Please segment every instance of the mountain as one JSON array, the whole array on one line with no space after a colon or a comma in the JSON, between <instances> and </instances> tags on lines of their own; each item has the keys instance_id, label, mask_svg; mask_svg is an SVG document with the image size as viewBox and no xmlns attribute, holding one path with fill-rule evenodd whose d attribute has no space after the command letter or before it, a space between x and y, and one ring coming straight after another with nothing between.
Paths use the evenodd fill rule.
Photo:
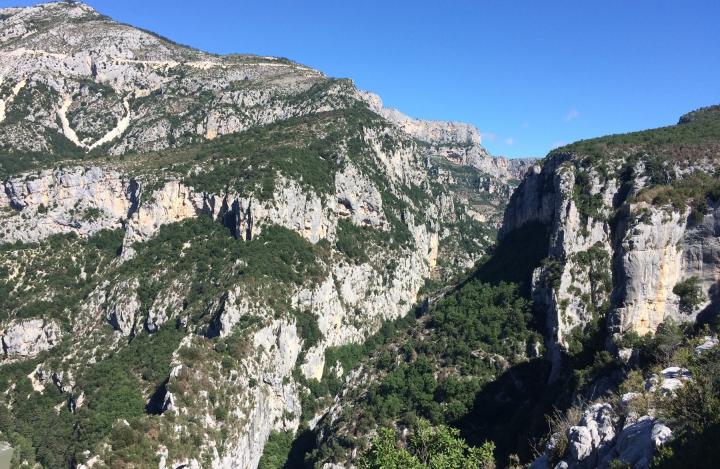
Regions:
<instances>
[{"instance_id":1,"label":"mountain","mask_svg":"<svg viewBox=\"0 0 720 469\"><path fill-rule=\"evenodd\" d=\"M720 443L720 348L718 315L720 106L711 106L683 115L676 126L580 141L553 151L541 161L494 158L483 148L480 130L465 123L419 120L383 106L379 96L284 58L208 54L105 17L83 3L65 2L0 10L0 445L14 467L79 468L124 467L192 468L397 467L667 468L708 466L708 449Z\"/></svg>"},{"instance_id":2,"label":"mountain","mask_svg":"<svg viewBox=\"0 0 720 469\"><path fill-rule=\"evenodd\" d=\"M531 463L531 468L658 467L705 467L708 448L720 442L716 396L720 388L717 291L718 241L720 105L682 115L677 125L577 142L555 150L529 171L507 205L497 246L469 277L455 286L422 317L375 346L338 393L339 399L318 425L310 461L345 466L359 461L378 427L398 428L397 439L409 446L408 433L422 431L417 419L453 426L474 446L493 440L498 464L509 467Z\"/></svg>"},{"instance_id":3,"label":"mountain","mask_svg":"<svg viewBox=\"0 0 720 469\"><path fill-rule=\"evenodd\" d=\"M715 228L718 182L716 170L720 153L720 107L714 106L683 115L676 126L584 141L552 151L541 167L530 174L515 193L505 214L501 237L529 223L539 223L549 230L549 243L544 267L535 273L532 297L536 305L546 311L548 341L567 351L591 323L602 320L613 334L632 332L642 335L654 331L667 319L683 322L715 316L717 309L715 270L719 254ZM697 277L702 298L689 309L675 290L678 283Z\"/></svg>"},{"instance_id":4,"label":"mountain","mask_svg":"<svg viewBox=\"0 0 720 469\"><path fill-rule=\"evenodd\" d=\"M314 425L334 400L322 377L346 375L333 357L359 346L389 322L428 305L478 261L492 245L510 194L531 162L493 158L482 148L479 130L467 124L419 121L383 107L377 96L357 89L350 80L336 79L286 59L245 55L218 56L199 51L105 17L84 4L66 2L0 10L0 235L0 391L0 437L15 447L14 463L52 467L256 467L272 429L290 432Z\"/></svg>"},{"instance_id":5,"label":"mountain","mask_svg":"<svg viewBox=\"0 0 720 469\"><path fill-rule=\"evenodd\" d=\"M204 141L289 118L350 107L353 102L366 101L369 107L394 122L401 120L416 122L409 128L403 124L401 128L424 142L469 150L478 166L490 166L486 160L492 160L480 144L479 131L468 124L414 121L393 110L384 110L378 96L356 90L350 81L331 79L320 72L285 59L247 55L218 56L179 45L149 32L117 23L82 4L47 3L31 8L3 9L3 31L0 40L2 100L0 118L3 123L2 148L14 154L13 166L4 165L5 172L24 169L44 153L53 153L52 158L70 158L88 152L113 155L161 150ZM520 174L505 160L497 160L495 176L510 177ZM23 111L32 112L33 119L24 118Z\"/></svg>"}]
</instances>

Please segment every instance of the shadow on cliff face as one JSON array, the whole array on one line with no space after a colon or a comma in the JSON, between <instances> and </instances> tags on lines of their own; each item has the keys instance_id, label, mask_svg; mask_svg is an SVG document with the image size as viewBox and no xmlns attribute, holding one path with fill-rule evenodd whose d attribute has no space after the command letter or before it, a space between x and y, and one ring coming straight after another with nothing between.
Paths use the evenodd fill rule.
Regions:
<instances>
[{"instance_id":1,"label":"shadow on cliff face","mask_svg":"<svg viewBox=\"0 0 720 469\"><path fill-rule=\"evenodd\" d=\"M496 445L496 459L502 467L511 454L517 454L523 460L529 460L533 457L532 442L544 436L547 431L546 415L555 407L566 408L571 401L574 387L567 379L548 384L551 367L551 363L541 357L510 367L495 380L489 383L476 395L473 407L464 417L452 424L461 430L463 437L471 444L477 446L491 439ZM509 233L500 240L488 257L467 280L458 285L458 289L471 280L476 279L494 285L504 282L518 284L520 295L530 298L533 272L548 254L549 231L547 226L538 222L531 222ZM532 328L542 332L543 318L538 315L533 318Z\"/></svg>"},{"instance_id":2,"label":"shadow on cliff face","mask_svg":"<svg viewBox=\"0 0 720 469\"><path fill-rule=\"evenodd\" d=\"M316 446L316 441L317 435L315 431L306 428L305 430L300 430L293 441L286 460L281 469L298 469L313 468L313 464L306 460L307 457Z\"/></svg>"},{"instance_id":3,"label":"shadow on cliff face","mask_svg":"<svg viewBox=\"0 0 720 469\"><path fill-rule=\"evenodd\" d=\"M489 254L486 259L469 279L459 285L458 289L470 280L475 278L481 281L495 285L501 282L514 283L518 284L521 295L529 298L533 271L540 265L541 260L548 256L549 234L548 227L538 222L531 222L505 235Z\"/></svg>"},{"instance_id":4,"label":"shadow on cliff face","mask_svg":"<svg viewBox=\"0 0 720 469\"><path fill-rule=\"evenodd\" d=\"M460 429L463 437L473 446L478 446L487 441L493 441L496 446L495 457L499 467L505 467L511 455L517 455L521 461L528 462L533 460L541 449L539 445L549 430L547 415L551 415L556 410L564 412L572 405L577 403L577 399L588 400L598 397L602 392L587 392L592 390L580 386L571 366L564 366L557 380L548 382L552 367L549 360L538 358L510 367L495 380L487 384L475 397L474 405L466 415L452 425Z\"/></svg>"},{"instance_id":5,"label":"shadow on cliff face","mask_svg":"<svg viewBox=\"0 0 720 469\"><path fill-rule=\"evenodd\" d=\"M476 396L473 408L460 420L453 425L460 429L463 437L472 445L477 446L486 441L493 441L496 445L496 459L502 468L511 454L517 454L523 462L533 459L532 443L547 434L548 426L545 416L556 407L563 408L569 405L572 393L566 390L571 387L561 380L549 386L547 382L551 367L549 361L542 359L535 359L511 367L494 381L487 384Z\"/></svg>"},{"instance_id":6,"label":"shadow on cliff face","mask_svg":"<svg viewBox=\"0 0 720 469\"><path fill-rule=\"evenodd\" d=\"M554 380L549 380L552 369L551 361L545 358L536 358L510 367L495 380L485 385L475 397L473 408L457 422L452 422L453 426L461 429L462 435L470 444L477 446L486 441L493 441L496 445L495 455L500 467L504 467L510 455L516 454L522 462L534 460L535 446L545 437L549 429L546 416L552 414L555 409L563 412L579 400L591 400L602 396L617 383L617 369L600 369L608 375L607 379L594 374L597 351L605 349L603 345L607 339L607 327L604 314L580 331L577 350L562 353L558 373ZM494 257L478 269L476 275L484 281L491 282L510 281L519 283L525 295L529 297L530 281L533 272L547 252L547 232L544 225L528 225L519 232L513 232L497 249ZM541 307L534 310L533 327L541 332L545 312ZM574 370L589 370L585 380L579 379Z\"/></svg>"},{"instance_id":7,"label":"shadow on cliff face","mask_svg":"<svg viewBox=\"0 0 720 469\"><path fill-rule=\"evenodd\" d=\"M696 327L701 327L706 324L714 324L718 322L720 310L720 284L715 283L708 292L710 300L710 304L706 306L703 310L699 312L696 318Z\"/></svg>"},{"instance_id":8,"label":"shadow on cliff face","mask_svg":"<svg viewBox=\"0 0 720 469\"><path fill-rule=\"evenodd\" d=\"M145 409L146 413L153 415L160 415L163 413L167 394L167 385L169 381L169 378L167 378L159 385L150 397L146 405Z\"/></svg>"}]
</instances>

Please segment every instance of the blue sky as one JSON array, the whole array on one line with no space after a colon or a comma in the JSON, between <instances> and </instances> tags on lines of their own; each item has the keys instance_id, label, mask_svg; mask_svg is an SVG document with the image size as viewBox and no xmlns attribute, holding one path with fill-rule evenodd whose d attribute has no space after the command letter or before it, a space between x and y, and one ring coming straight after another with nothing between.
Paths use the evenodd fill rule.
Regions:
<instances>
[{"instance_id":1,"label":"blue sky","mask_svg":"<svg viewBox=\"0 0 720 469\"><path fill-rule=\"evenodd\" d=\"M596 0L392 1L300 1L280 0L250 1L88 0L96 9L121 21L152 30L184 44L219 53L243 52L286 57L319 69L331 76L353 78L359 87L380 93L385 103L415 117L466 121L477 125L484 134L484 143L493 154L513 156L542 156L554 146L583 138L675 123L680 115L695 108L720 102L720 0ZM35 2L0 0L0 4L27 5Z\"/></svg>"}]
</instances>

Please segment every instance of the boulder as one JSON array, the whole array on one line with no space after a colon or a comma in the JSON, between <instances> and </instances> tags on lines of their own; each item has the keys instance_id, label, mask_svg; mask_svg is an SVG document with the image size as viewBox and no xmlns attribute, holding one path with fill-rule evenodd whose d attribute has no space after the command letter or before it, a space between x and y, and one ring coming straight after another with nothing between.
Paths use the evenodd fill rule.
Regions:
<instances>
[{"instance_id":1,"label":"boulder","mask_svg":"<svg viewBox=\"0 0 720 469\"><path fill-rule=\"evenodd\" d=\"M704 342L700 345L694 349L696 355L699 355L717 346L720 341L715 337L706 336L703 338Z\"/></svg>"},{"instance_id":2,"label":"boulder","mask_svg":"<svg viewBox=\"0 0 720 469\"><path fill-rule=\"evenodd\" d=\"M615 423L617 418L611 405L606 403L598 403L590 406L584 413L578 425L571 427L568 432L568 443L569 453L567 461L570 467L585 468L595 468L598 460L607 452L607 447L615 437Z\"/></svg>"},{"instance_id":3,"label":"boulder","mask_svg":"<svg viewBox=\"0 0 720 469\"><path fill-rule=\"evenodd\" d=\"M664 424L649 416L645 415L633 422L626 424L618 436L616 441L611 449L600 462L599 467L604 468L609 467L612 461L617 460L630 465L636 469L644 469L649 467L655 449L669 440L672 435L671 430Z\"/></svg>"}]
</instances>

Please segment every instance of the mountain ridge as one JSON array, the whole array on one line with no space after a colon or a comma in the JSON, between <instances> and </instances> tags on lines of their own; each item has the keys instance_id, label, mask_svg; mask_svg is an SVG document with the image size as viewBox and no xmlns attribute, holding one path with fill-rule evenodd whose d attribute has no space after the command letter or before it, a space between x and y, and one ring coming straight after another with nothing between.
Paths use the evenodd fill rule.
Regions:
<instances>
[{"instance_id":1,"label":"mountain ridge","mask_svg":"<svg viewBox=\"0 0 720 469\"><path fill-rule=\"evenodd\" d=\"M315 430L316 447L309 455L310 461L344 467L358 463L358 455L380 450L380 440L366 437L378 427L391 428L397 444L409 446L419 418L458 428L469 442L478 446L489 440L496 444L496 462L510 468L527 462L531 468L682 467L689 464L703 465L702 442L718 441L712 424L697 424L697 419L716 422L719 416L705 406L714 401L697 395L715 389L718 334L717 265L718 162L720 131L717 105L681 116L677 125L580 141L555 150L530 171L509 200L496 247L467 278L457 284L420 319L372 350L337 394L341 396ZM498 353L497 330L514 327L500 336L504 347L518 347L514 352ZM700 408L702 417L686 415L687 407ZM514 285L525 292L515 297L506 290ZM498 309L508 318L497 320Z\"/></svg>"},{"instance_id":2,"label":"mountain ridge","mask_svg":"<svg viewBox=\"0 0 720 469\"><path fill-rule=\"evenodd\" d=\"M219 135L241 131L255 125L264 125L273 121L315 111L302 101L292 108L271 109L277 99L310 91L314 84L328 89L328 106L343 105L334 101L332 95L344 80L330 79L320 72L286 59L236 54L218 55L179 45L152 34L111 20L84 4L59 2L18 9L3 9L4 36L0 38L0 51L8 59L0 74L6 82L12 81L13 88L2 93L2 108L8 107L20 92L28 94L27 77L45 73L51 75L44 79L58 103L30 128L12 128L15 134L34 133L36 142L31 144L10 139L5 145L15 151L36 152L51 145L47 131L57 131L82 151L96 150L118 155L131 151L151 151L214 138ZM519 177L521 169L497 159L490 161L474 126L462 124L476 149L470 163L478 164L480 169L506 179ZM387 118L392 112L384 109L376 96L355 89L350 81L351 99L362 101ZM458 123L434 121L422 125L436 127L442 133L453 136ZM82 122L100 117L109 122L104 127L82 128ZM168 102L154 92L162 87L171 87L176 97ZM208 104L199 108L186 101L198 92ZM70 22L76 37L65 40L61 29ZM169 118L171 114L196 123L194 127ZM65 69L63 78L53 77L53 70ZM104 30L102 37L95 38L93 29ZM101 85L101 89L93 89L85 80ZM445 143L466 144L451 138ZM253 89L254 80L260 80L259 89ZM198 89L197 80L203 80L203 90ZM34 44L42 44L45 49L36 49ZM62 121L60 126L56 123L55 114ZM422 140L422 134L409 132ZM321 105L314 110L330 109Z\"/></svg>"},{"instance_id":3,"label":"mountain ridge","mask_svg":"<svg viewBox=\"0 0 720 469\"><path fill-rule=\"evenodd\" d=\"M384 107L378 96L289 60L247 55L214 56L114 21L79 3L55 3L0 10L0 385L0 436L15 448L12 465L55 468L152 467L162 468L383 467L383 459L417 461L417 441L439 435L472 465L544 468L691 467L714 440L718 426L718 264L720 119L715 106L688 113L674 126L582 141L554 150L543 161L495 159L483 147L479 130L470 124L418 120Z\"/></svg>"},{"instance_id":4,"label":"mountain ridge","mask_svg":"<svg viewBox=\"0 0 720 469\"><path fill-rule=\"evenodd\" d=\"M2 269L0 327L0 385L6 392L0 415L12 432L2 434L17 448L14 461L53 467L101 467L105 465L256 467L272 430L293 431L313 425L334 399L329 389L316 391L328 373L350 373L336 367L334 352L365 341L387 322L403 316L472 266L492 244L505 202L517 181L510 168L487 156L479 142L423 142L376 112L350 81L334 79L286 60L247 56L215 58L106 19L78 4L52 4L34 8L0 10L0 71L4 118L0 124L0 265ZM486 170L465 163L462 151L475 154Z\"/></svg>"}]
</instances>

